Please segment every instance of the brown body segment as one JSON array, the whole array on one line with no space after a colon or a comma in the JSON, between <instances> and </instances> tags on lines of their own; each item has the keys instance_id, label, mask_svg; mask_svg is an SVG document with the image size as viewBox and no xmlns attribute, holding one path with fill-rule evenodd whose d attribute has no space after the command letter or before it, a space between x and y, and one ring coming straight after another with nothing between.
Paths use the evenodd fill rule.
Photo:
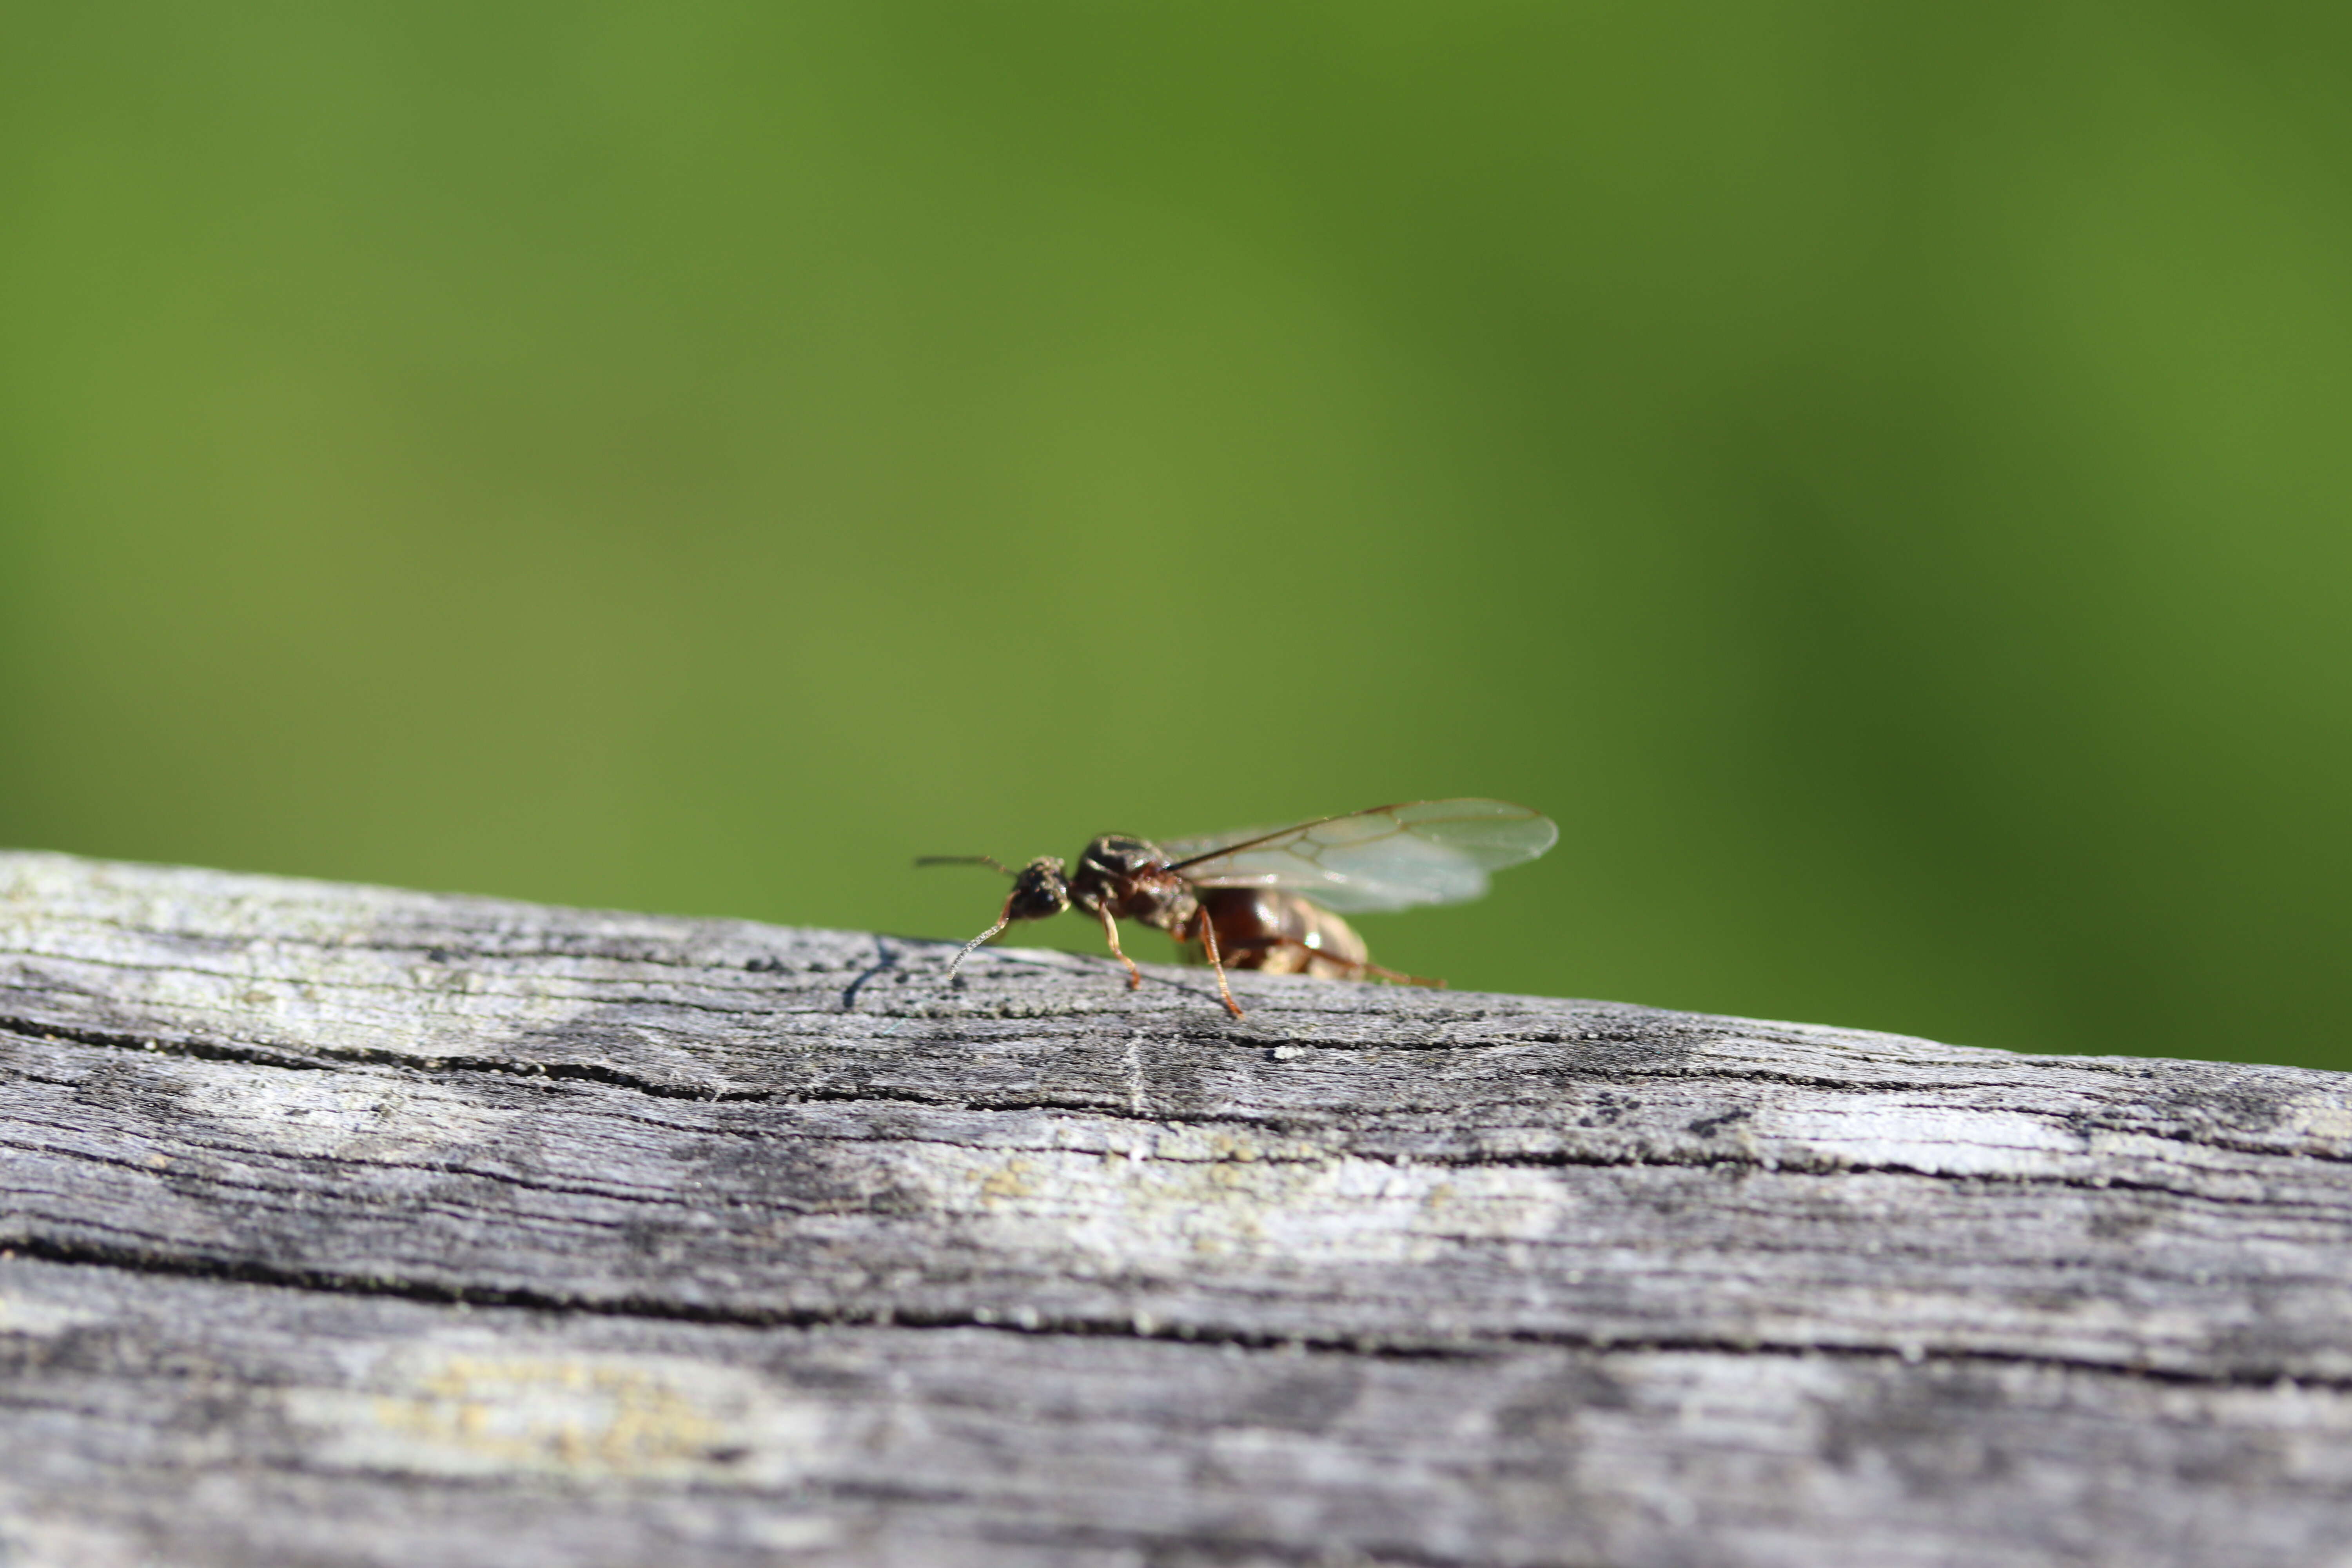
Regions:
<instances>
[{"instance_id":1,"label":"brown body segment","mask_svg":"<svg viewBox=\"0 0 2352 1568\"><path fill-rule=\"evenodd\" d=\"M1338 979L1360 979L1369 967L1369 952L1363 940L1344 920L1297 895L1259 888L1234 888L1200 890L1201 918L1213 925L1224 964L1230 968ZM1195 932L1180 939L1189 943L1199 940Z\"/></svg>"}]
</instances>

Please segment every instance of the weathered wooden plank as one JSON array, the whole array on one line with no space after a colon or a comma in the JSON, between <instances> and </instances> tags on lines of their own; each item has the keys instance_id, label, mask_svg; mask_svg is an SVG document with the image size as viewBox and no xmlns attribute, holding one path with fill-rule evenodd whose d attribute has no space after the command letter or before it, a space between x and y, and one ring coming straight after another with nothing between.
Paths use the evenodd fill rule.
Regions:
<instances>
[{"instance_id":1,"label":"weathered wooden plank","mask_svg":"<svg viewBox=\"0 0 2352 1568\"><path fill-rule=\"evenodd\" d=\"M1872 1563L2325 1563L2339 1545L2347 1475L2345 1402L2332 1392L2175 1383L2035 1363L1497 1346L1453 1357L1404 1357L961 1329L751 1329L612 1316L449 1309L370 1296L173 1279L21 1262L0 1266L9 1308L0 1492L22 1560L734 1563L806 1551L887 1562Z\"/></svg>"},{"instance_id":2,"label":"weathered wooden plank","mask_svg":"<svg viewBox=\"0 0 2352 1568\"><path fill-rule=\"evenodd\" d=\"M871 1562L2312 1563L2352 1535L2352 1083L2294 1068L2007 1055L1878 1036L1604 1005L1241 976L1242 1021L1181 969L1129 995L1103 963L1045 952L985 953L947 989L944 945L16 855L0 863L0 1561L148 1561L168 1539L182 1562Z\"/></svg>"}]
</instances>

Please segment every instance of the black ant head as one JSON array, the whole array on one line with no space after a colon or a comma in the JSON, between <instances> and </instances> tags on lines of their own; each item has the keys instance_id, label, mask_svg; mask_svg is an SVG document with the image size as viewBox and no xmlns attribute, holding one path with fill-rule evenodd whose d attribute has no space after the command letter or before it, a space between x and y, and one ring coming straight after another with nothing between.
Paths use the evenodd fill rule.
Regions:
<instances>
[{"instance_id":1,"label":"black ant head","mask_svg":"<svg viewBox=\"0 0 2352 1568\"><path fill-rule=\"evenodd\" d=\"M1043 919L1066 911L1071 903L1064 860L1055 857L1039 857L1014 874L1014 885L1003 910L1006 921Z\"/></svg>"},{"instance_id":2,"label":"black ant head","mask_svg":"<svg viewBox=\"0 0 2352 1568\"><path fill-rule=\"evenodd\" d=\"M978 947L1003 931L1012 921L1043 919L1066 911L1071 903L1064 860L1054 857L1039 857L1013 873L1013 886L996 921L961 950L949 967L948 976L951 981L964 960ZM951 858L996 866L1000 870L1007 869L988 857L928 858L925 863L948 863Z\"/></svg>"}]
</instances>

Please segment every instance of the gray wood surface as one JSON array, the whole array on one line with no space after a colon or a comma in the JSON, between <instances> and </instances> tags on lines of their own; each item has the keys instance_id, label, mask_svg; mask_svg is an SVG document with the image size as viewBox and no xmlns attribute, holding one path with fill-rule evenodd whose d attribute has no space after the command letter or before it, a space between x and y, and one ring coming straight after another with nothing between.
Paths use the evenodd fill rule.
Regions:
<instances>
[{"instance_id":1,"label":"gray wood surface","mask_svg":"<svg viewBox=\"0 0 2352 1568\"><path fill-rule=\"evenodd\" d=\"M1130 995L1104 960L990 950L950 990L940 943L0 853L0 1568L41 1564L2352 1564L2352 1079L2284 1068L2010 1055L1884 1036L1585 1003L1239 976L1236 1022L1195 972L1166 968Z\"/></svg>"}]
</instances>

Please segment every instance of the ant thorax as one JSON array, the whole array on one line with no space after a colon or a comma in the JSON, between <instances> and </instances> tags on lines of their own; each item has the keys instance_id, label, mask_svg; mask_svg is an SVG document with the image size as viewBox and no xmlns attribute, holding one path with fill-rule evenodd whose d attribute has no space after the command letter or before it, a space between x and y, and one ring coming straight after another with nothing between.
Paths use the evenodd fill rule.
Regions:
<instances>
[{"instance_id":1,"label":"ant thorax","mask_svg":"<svg viewBox=\"0 0 2352 1568\"><path fill-rule=\"evenodd\" d=\"M1087 913L1133 920L1171 933L1180 933L1192 922L1199 903L1188 882L1170 869L1166 852L1145 840L1107 834L1091 841L1067 881L1070 900Z\"/></svg>"}]
</instances>

